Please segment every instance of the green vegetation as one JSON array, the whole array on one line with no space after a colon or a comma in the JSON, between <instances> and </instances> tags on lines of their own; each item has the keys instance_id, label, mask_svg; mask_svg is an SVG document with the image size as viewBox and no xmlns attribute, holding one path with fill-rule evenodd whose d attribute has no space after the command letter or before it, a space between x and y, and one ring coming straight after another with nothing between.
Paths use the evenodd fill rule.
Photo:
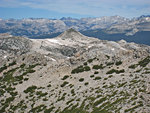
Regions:
<instances>
[{"instance_id":1,"label":"green vegetation","mask_svg":"<svg viewBox=\"0 0 150 113\"><path fill-rule=\"evenodd\" d=\"M114 64L118 66L122 64L122 61L119 61Z\"/></svg>"},{"instance_id":2,"label":"green vegetation","mask_svg":"<svg viewBox=\"0 0 150 113\"><path fill-rule=\"evenodd\" d=\"M38 64L39 66L38 62L37 64L27 66L29 67L25 69L27 70L21 75L27 75L29 73L34 73L36 71L32 69L35 68ZM22 67L26 65L23 64L19 67Z\"/></svg>"},{"instance_id":3,"label":"green vegetation","mask_svg":"<svg viewBox=\"0 0 150 113\"><path fill-rule=\"evenodd\" d=\"M125 110L125 112L129 112L129 111L133 112L134 110L135 109L143 106L143 104L138 104L140 105L137 105L131 108Z\"/></svg>"},{"instance_id":4,"label":"green vegetation","mask_svg":"<svg viewBox=\"0 0 150 113\"><path fill-rule=\"evenodd\" d=\"M94 74L98 74L100 72L96 71L95 70Z\"/></svg>"},{"instance_id":5,"label":"green vegetation","mask_svg":"<svg viewBox=\"0 0 150 113\"><path fill-rule=\"evenodd\" d=\"M104 78L104 80L107 80L109 78Z\"/></svg>"},{"instance_id":6,"label":"green vegetation","mask_svg":"<svg viewBox=\"0 0 150 113\"><path fill-rule=\"evenodd\" d=\"M2 81L8 84L18 85L16 84L20 83L19 84L23 83L23 81L27 81L29 79L27 78L23 75L27 75L26 74L35 72L36 71L31 69L34 68L37 64L36 65L32 65L30 66L26 69L23 67L25 67L25 64L21 64L23 65L20 65L20 67L13 68L9 70L8 71L3 73L3 78L0 79L0 81ZM14 74L19 68L23 69L24 68L25 72L22 73L24 74L19 75L15 76L17 75L14 76ZM16 62L13 62L8 65L11 66L12 66L16 64ZM6 68L7 66L6 65L2 68L0 69L4 69L5 66L5 69L8 69Z\"/></svg>"},{"instance_id":7,"label":"green vegetation","mask_svg":"<svg viewBox=\"0 0 150 113\"><path fill-rule=\"evenodd\" d=\"M31 109L30 112L35 113L37 113L42 111L47 107L43 104L41 105L40 105Z\"/></svg>"},{"instance_id":8,"label":"green vegetation","mask_svg":"<svg viewBox=\"0 0 150 113\"><path fill-rule=\"evenodd\" d=\"M21 75L27 75L29 73L34 73L36 71L34 70L30 69L28 70Z\"/></svg>"},{"instance_id":9,"label":"green vegetation","mask_svg":"<svg viewBox=\"0 0 150 113\"><path fill-rule=\"evenodd\" d=\"M65 80L70 76L66 75L60 80Z\"/></svg>"},{"instance_id":10,"label":"green vegetation","mask_svg":"<svg viewBox=\"0 0 150 113\"><path fill-rule=\"evenodd\" d=\"M75 100L73 99L70 100L66 103L67 105Z\"/></svg>"},{"instance_id":11,"label":"green vegetation","mask_svg":"<svg viewBox=\"0 0 150 113\"><path fill-rule=\"evenodd\" d=\"M90 59L86 62L91 63L92 63L94 59L95 61L96 58L94 58L92 59Z\"/></svg>"},{"instance_id":12,"label":"green vegetation","mask_svg":"<svg viewBox=\"0 0 150 113\"><path fill-rule=\"evenodd\" d=\"M139 69L134 72L138 73L143 69Z\"/></svg>"},{"instance_id":13,"label":"green vegetation","mask_svg":"<svg viewBox=\"0 0 150 113\"><path fill-rule=\"evenodd\" d=\"M107 97L104 97L98 100L94 103L94 106L96 106L103 102L104 101L106 101Z\"/></svg>"},{"instance_id":14,"label":"green vegetation","mask_svg":"<svg viewBox=\"0 0 150 113\"><path fill-rule=\"evenodd\" d=\"M6 65L2 65L4 66L0 67L0 73L7 69L7 66Z\"/></svg>"},{"instance_id":15,"label":"green vegetation","mask_svg":"<svg viewBox=\"0 0 150 113\"><path fill-rule=\"evenodd\" d=\"M149 56L144 59L138 62L138 64L134 64L130 66L129 67L129 68L134 69L139 66L138 65L142 66L140 67L146 67L146 65L150 63L150 56Z\"/></svg>"},{"instance_id":16,"label":"green vegetation","mask_svg":"<svg viewBox=\"0 0 150 113\"><path fill-rule=\"evenodd\" d=\"M45 97L48 93L47 92L43 93L42 91L37 91L36 94L38 97L38 98Z\"/></svg>"},{"instance_id":17,"label":"green vegetation","mask_svg":"<svg viewBox=\"0 0 150 113\"><path fill-rule=\"evenodd\" d=\"M16 65L16 61L14 61L10 63L9 62L8 67L15 65Z\"/></svg>"},{"instance_id":18,"label":"green vegetation","mask_svg":"<svg viewBox=\"0 0 150 113\"><path fill-rule=\"evenodd\" d=\"M79 104L78 103L74 105L71 105L67 107L61 112L59 113L89 113L85 110L84 106L85 108L85 102L84 100L80 106L78 106Z\"/></svg>"},{"instance_id":19,"label":"green vegetation","mask_svg":"<svg viewBox=\"0 0 150 113\"><path fill-rule=\"evenodd\" d=\"M114 75L109 75L108 78L112 78L113 76Z\"/></svg>"},{"instance_id":20,"label":"green vegetation","mask_svg":"<svg viewBox=\"0 0 150 113\"><path fill-rule=\"evenodd\" d=\"M87 62L82 63L85 65L87 65Z\"/></svg>"},{"instance_id":21,"label":"green vegetation","mask_svg":"<svg viewBox=\"0 0 150 113\"><path fill-rule=\"evenodd\" d=\"M130 81L132 84L135 84L141 81L139 80L134 79Z\"/></svg>"},{"instance_id":22,"label":"green vegetation","mask_svg":"<svg viewBox=\"0 0 150 113\"><path fill-rule=\"evenodd\" d=\"M85 82L84 85L86 86L90 83L87 82Z\"/></svg>"},{"instance_id":23,"label":"green vegetation","mask_svg":"<svg viewBox=\"0 0 150 113\"><path fill-rule=\"evenodd\" d=\"M134 65L130 65L129 68L134 69L139 65L136 64L132 64Z\"/></svg>"},{"instance_id":24,"label":"green vegetation","mask_svg":"<svg viewBox=\"0 0 150 113\"><path fill-rule=\"evenodd\" d=\"M15 105L11 105L9 110L11 110L8 112L14 112L18 109L20 109L22 111L26 110L27 106L25 105L24 100L21 100L21 101L16 104L18 105L13 106Z\"/></svg>"},{"instance_id":25,"label":"green vegetation","mask_svg":"<svg viewBox=\"0 0 150 113\"><path fill-rule=\"evenodd\" d=\"M2 81L9 83L7 84L14 83L12 84L16 84L18 83L16 82L21 83L24 81L22 80L27 81L28 79L29 78L24 78L24 74L25 76L26 74L35 72L36 71L31 69L34 67L35 67L35 65L33 66L29 66L29 68L21 75L17 76L13 76L13 75L16 71L17 69L18 71L19 67L13 68L12 69L8 71L3 73L4 74L4 78L3 76ZM23 68L24 66L23 65L19 66Z\"/></svg>"},{"instance_id":26,"label":"green vegetation","mask_svg":"<svg viewBox=\"0 0 150 113\"><path fill-rule=\"evenodd\" d=\"M51 108L45 110L44 113L51 113L55 107L51 107Z\"/></svg>"},{"instance_id":27,"label":"green vegetation","mask_svg":"<svg viewBox=\"0 0 150 113\"><path fill-rule=\"evenodd\" d=\"M24 63L20 65L20 68L24 68L26 64L25 65Z\"/></svg>"},{"instance_id":28,"label":"green vegetation","mask_svg":"<svg viewBox=\"0 0 150 113\"><path fill-rule=\"evenodd\" d=\"M110 74L114 73L118 74L123 73L126 71L124 69L120 70L118 70L113 69L109 70L106 74Z\"/></svg>"},{"instance_id":29,"label":"green vegetation","mask_svg":"<svg viewBox=\"0 0 150 113\"><path fill-rule=\"evenodd\" d=\"M35 92L35 91L37 88L38 87L33 85L29 87L25 90L23 91L26 93L31 93Z\"/></svg>"},{"instance_id":30,"label":"green vegetation","mask_svg":"<svg viewBox=\"0 0 150 113\"><path fill-rule=\"evenodd\" d=\"M86 71L90 71L91 70L89 66L81 66L83 65L76 67L78 68L73 69L71 73L73 74L78 73L80 73Z\"/></svg>"},{"instance_id":31,"label":"green vegetation","mask_svg":"<svg viewBox=\"0 0 150 113\"><path fill-rule=\"evenodd\" d=\"M126 84L128 83L126 82L123 83L119 84L121 83L118 84L118 88L122 87Z\"/></svg>"},{"instance_id":32,"label":"green vegetation","mask_svg":"<svg viewBox=\"0 0 150 113\"><path fill-rule=\"evenodd\" d=\"M75 96L75 92L73 88L71 91L72 96Z\"/></svg>"},{"instance_id":33,"label":"green vegetation","mask_svg":"<svg viewBox=\"0 0 150 113\"><path fill-rule=\"evenodd\" d=\"M57 101L62 101L63 100L64 102L65 98L65 95L68 93L65 93L61 96L63 97L58 98Z\"/></svg>"},{"instance_id":34,"label":"green vegetation","mask_svg":"<svg viewBox=\"0 0 150 113\"><path fill-rule=\"evenodd\" d=\"M97 77L96 76L94 80L100 80L102 78L98 76Z\"/></svg>"},{"instance_id":35,"label":"green vegetation","mask_svg":"<svg viewBox=\"0 0 150 113\"><path fill-rule=\"evenodd\" d=\"M70 82L64 81L62 85L61 83L61 87L67 86L66 85Z\"/></svg>"},{"instance_id":36,"label":"green vegetation","mask_svg":"<svg viewBox=\"0 0 150 113\"><path fill-rule=\"evenodd\" d=\"M100 65L95 65L94 64L93 69L99 70L97 69L103 69L104 68L102 64Z\"/></svg>"},{"instance_id":37,"label":"green vegetation","mask_svg":"<svg viewBox=\"0 0 150 113\"><path fill-rule=\"evenodd\" d=\"M150 71L146 71L141 74L150 74Z\"/></svg>"},{"instance_id":38,"label":"green vegetation","mask_svg":"<svg viewBox=\"0 0 150 113\"><path fill-rule=\"evenodd\" d=\"M41 65L37 63L33 65L28 65L30 66L26 69L30 69L29 70L34 68L39 65Z\"/></svg>"},{"instance_id":39,"label":"green vegetation","mask_svg":"<svg viewBox=\"0 0 150 113\"><path fill-rule=\"evenodd\" d=\"M8 83L8 84L13 82L16 81L14 77L13 76L14 72L19 68L14 68L8 71L9 72L4 72L4 78L2 79L3 81Z\"/></svg>"},{"instance_id":40,"label":"green vegetation","mask_svg":"<svg viewBox=\"0 0 150 113\"><path fill-rule=\"evenodd\" d=\"M112 62L108 62L106 65L108 66L113 65L115 64Z\"/></svg>"},{"instance_id":41,"label":"green vegetation","mask_svg":"<svg viewBox=\"0 0 150 113\"><path fill-rule=\"evenodd\" d=\"M84 81L84 78L80 78L79 81L82 82Z\"/></svg>"},{"instance_id":42,"label":"green vegetation","mask_svg":"<svg viewBox=\"0 0 150 113\"><path fill-rule=\"evenodd\" d=\"M7 98L6 98L5 102L3 106L2 108L1 106L0 112L3 113L5 112L5 110L9 105L15 98L16 97L12 96Z\"/></svg>"},{"instance_id":43,"label":"green vegetation","mask_svg":"<svg viewBox=\"0 0 150 113\"><path fill-rule=\"evenodd\" d=\"M15 65L16 65L16 61L12 61L14 62L9 63L7 67L6 64L1 67L0 68L0 73L7 69L7 68L12 66Z\"/></svg>"},{"instance_id":44,"label":"green vegetation","mask_svg":"<svg viewBox=\"0 0 150 113\"><path fill-rule=\"evenodd\" d=\"M138 64L142 67L144 67L148 64L150 63L150 56L147 57L139 62Z\"/></svg>"},{"instance_id":45,"label":"green vegetation","mask_svg":"<svg viewBox=\"0 0 150 113\"><path fill-rule=\"evenodd\" d=\"M51 87L51 84L50 84L48 85L47 86L47 87Z\"/></svg>"},{"instance_id":46,"label":"green vegetation","mask_svg":"<svg viewBox=\"0 0 150 113\"><path fill-rule=\"evenodd\" d=\"M110 56L106 55L107 58L110 59Z\"/></svg>"},{"instance_id":47,"label":"green vegetation","mask_svg":"<svg viewBox=\"0 0 150 113\"><path fill-rule=\"evenodd\" d=\"M90 75L90 78L93 78L94 76L95 75Z\"/></svg>"},{"instance_id":48,"label":"green vegetation","mask_svg":"<svg viewBox=\"0 0 150 113\"><path fill-rule=\"evenodd\" d=\"M90 71L91 70L89 66L85 66L84 69L84 71Z\"/></svg>"},{"instance_id":49,"label":"green vegetation","mask_svg":"<svg viewBox=\"0 0 150 113\"><path fill-rule=\"evenodd\" d=\"M29 78L24 78L24 81L28 81Z\"/></svg>"},{"instance_id":50,"label":"green vegetation","mask_svg":"<svg viewBox=\"0 0 150 113\"><path fill-rule=\"evenodd\" d=\"M29 67L25 69L27 70L21 75L27 75L29 73L34 73L36 71L32 69L35 68L38 64L39 66L38 62L37 64L27 66ZM23 66L25 65L23 64L22 64ZM21 65L20 67L22 67Z\"/></svg>"}]
</instances>

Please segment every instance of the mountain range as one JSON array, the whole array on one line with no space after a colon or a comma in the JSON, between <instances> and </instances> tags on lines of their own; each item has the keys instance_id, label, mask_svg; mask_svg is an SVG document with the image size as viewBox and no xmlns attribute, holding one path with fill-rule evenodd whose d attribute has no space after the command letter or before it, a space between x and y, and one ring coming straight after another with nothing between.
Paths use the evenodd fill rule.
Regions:
<instances>
[{"instance_id":1,"label":"mountain range","mask_svg":"<svg viewBox=\"0 0 150 113\"><path fill-rule=\"evenodd\" d=\"M18 19L7 19L9 20L0 19L0 33L8 33L15 36L23 36L31 38L51 38L57 36L61 33L70 28L72 28L82 33L87 36L96 37L100 39L116 41L123 39L127 41L150 45L150 37L149 39L150 33L150 16L148 15L146 16L144 15L139 17L130 19L118 16L103 17L91 18L85 18L77 19L68 17L68 18L62 17L64 18L58 19L50 19L38 18Z\"/></svg>"},{"instance_id":2,"label":"mountain range","mask_svg":"<svg viewBox=\"0 0 150 113\"><path fill-rule=\"evenodd\" d=\"M14 36L6 34L0 35L0 107L0 113L76 113L137 113L150 113L150 46L133 43L129 43L124 40L116 41L118 42L102 40L92 37L88 37L73 29L69 29L54 38L38 39L31 39L24 37Z\"/></svg>"}]
</instances>

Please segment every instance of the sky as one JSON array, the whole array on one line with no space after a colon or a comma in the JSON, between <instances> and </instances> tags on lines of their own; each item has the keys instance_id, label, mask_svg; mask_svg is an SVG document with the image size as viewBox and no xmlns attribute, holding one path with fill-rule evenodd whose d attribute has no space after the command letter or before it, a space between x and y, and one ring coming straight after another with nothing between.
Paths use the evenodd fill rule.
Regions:
<instances>
[{"instance_id":1,"label":"sky","mask_svg":"<svg viewBox=\"0 0 150 113\"><path fill-rule=\"evenodd\" d=\"M93 17L112 16L117 15L129 18L137 17L143 15L150 15L150 0L0 0L0 18L6 19L13 18L17 19L28 18L46 18L59 19L63 17L81 18L88 17Z\"/></svg>"}]
</instances>

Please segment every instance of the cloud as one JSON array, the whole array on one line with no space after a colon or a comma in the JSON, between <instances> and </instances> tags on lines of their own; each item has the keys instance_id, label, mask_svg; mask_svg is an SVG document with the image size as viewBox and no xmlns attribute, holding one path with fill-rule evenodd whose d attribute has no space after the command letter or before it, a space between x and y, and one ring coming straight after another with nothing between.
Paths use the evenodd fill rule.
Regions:
<instances>
[{"instance_id":1,"label":"cloud","mask_svg":"<svg viewBox=\"0 0 150 113\"><path fill-rule=\"evenodd\" d=\"M60 13L68 13L75 14L96 16L109 15L123 15L131 16L137 14L135 15L148 14L150 11L150 0L111 0L1 0L0 3L0 7L28 7L38 9L43 9L53 11Z\"/></svg>"}]
</instances>

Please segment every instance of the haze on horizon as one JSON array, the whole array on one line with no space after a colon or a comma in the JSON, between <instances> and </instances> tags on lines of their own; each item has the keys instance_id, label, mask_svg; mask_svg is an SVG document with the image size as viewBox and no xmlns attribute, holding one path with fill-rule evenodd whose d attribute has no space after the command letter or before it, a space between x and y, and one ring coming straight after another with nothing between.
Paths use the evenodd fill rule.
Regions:
<instances>
[{"instance_id":1,"label":"haze on horizon","mask_svg":"<svg viewBox=\"0 0 150 113\"><path fill-rule=\"evenodd\" d=\"M141 15L149 15L150 13L150 0L54 0L56 1L50 0L0 0L0 18L6 19L11 18L19 19L24 18L52 18L71 17L75 18L92 17L111 16L117 15L129 18L137 17Z\"/></svg>"}]
</instances>

